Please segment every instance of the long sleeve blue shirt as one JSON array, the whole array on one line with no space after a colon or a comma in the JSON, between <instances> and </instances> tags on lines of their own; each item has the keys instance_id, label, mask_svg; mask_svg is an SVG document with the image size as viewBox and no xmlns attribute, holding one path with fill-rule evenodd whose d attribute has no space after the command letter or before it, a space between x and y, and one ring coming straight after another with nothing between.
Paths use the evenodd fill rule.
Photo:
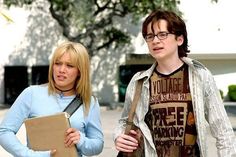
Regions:
<instances>
[{"instance_id":1,"label":"long sleeve blue shirt","mask_svg":"<svg viewBox=\"0 0 236 157\"><path fill-rule=\"evenodd\" d=\"M20 142L16 136L16 134L26 119L29 118L49 115L57 113L62 112L75 96L61 96L57 94L48 95L48 85L35 85L27 88L20 94L7 113L0 125L0 143L3 148L16 157L50 157L50 150L46 151L35 151L24 145ZM75 145L78 149L78 157L83 155L90 156L95 155L101 153L104 144L100 116L100 110L98 101L92 97L91 101L89 113L86 115L84 115L84 105L81 105L77 111L70 117L70 121L71 127L75 128L80 131L80 141Z\"/></svg>"}]
</instances>

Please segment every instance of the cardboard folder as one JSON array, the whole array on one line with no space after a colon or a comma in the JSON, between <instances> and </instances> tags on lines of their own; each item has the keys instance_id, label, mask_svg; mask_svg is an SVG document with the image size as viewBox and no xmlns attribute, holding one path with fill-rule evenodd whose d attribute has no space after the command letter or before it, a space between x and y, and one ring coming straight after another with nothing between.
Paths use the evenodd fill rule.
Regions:
<instances>
[{"instance_id":1,"label":"cardboard folder","mask_svg":"<svg viewBox=\"0 0 236 157\"><path fill-rule=\"evenodd\" d=\"M65 147L64 141L65 139L65 134L66 130L70 127L69 118L68 120L69 116L67 113L64 112L53 115L32 118L25 120L25 124L27 136L29 143L30 148L36 151L46 151L56 149L56 153L54 157L77 157L77 151L75 146L71 147Z\"/></svg>"}]
</instances>

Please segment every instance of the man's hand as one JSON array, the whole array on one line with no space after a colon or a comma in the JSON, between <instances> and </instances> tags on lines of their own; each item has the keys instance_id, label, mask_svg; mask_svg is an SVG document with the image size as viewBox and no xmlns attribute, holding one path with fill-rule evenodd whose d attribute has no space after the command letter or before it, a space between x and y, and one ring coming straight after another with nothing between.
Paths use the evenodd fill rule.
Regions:
<instances>
[{"instance_id":1,"label":"man's hand","mask_svg":"<svg viewBox=\"0 0 236 157\"><path fill-rule=\"evenodd\" d=\"M116 148L118 151L127 152L132 152L137 149L138 145L138 141L135 138L136 135L137 137L137 132L133 130L130 130L130 131L129 135L122 134L116 138L115 143Z\"/></svg>"}]
</instances>

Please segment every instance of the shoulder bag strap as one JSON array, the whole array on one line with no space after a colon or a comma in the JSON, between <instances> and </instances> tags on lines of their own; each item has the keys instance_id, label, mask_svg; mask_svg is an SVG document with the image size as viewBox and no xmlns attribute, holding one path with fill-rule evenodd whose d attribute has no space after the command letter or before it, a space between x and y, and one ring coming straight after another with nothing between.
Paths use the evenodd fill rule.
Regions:
<instances>
[{"instance_id":1,"label":"shoulder bag strap","mask_svg":"<svg viewBox=\"0 0 236 157\"><path fill-rule=\"evenodd\" d=\"M64 110L63 112L67 112L71 117L72 115L82 104L82 102L78 96L76 94L76 96Z\"/></svg>"},{"instance_id":2,"label":"shoulder bag strap","mask_svg":"<svg viewBox=\"0 0 236 157\"><path fill-rule=\"evenodd\" d=\"M133 122L133 120L135 112L140 95L141 97L141 92L143 83L143 79L139 80L138 80L135 91L135 94L133 100L131 104L131 106L128 116L127 123L125 131L125 134L128 134L131 129Z\"/></svg>"}]
</instances>

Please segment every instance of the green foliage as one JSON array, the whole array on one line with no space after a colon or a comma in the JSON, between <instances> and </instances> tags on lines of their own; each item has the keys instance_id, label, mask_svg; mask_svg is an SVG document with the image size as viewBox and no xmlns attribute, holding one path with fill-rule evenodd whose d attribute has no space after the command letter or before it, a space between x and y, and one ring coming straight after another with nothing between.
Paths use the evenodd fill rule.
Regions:
<instances>
[{"instance_id":1,"label":"green foliage","mask_svg":"<svg viewBox=\"0 0 236 157\"><path fill-rule=\"evenodd\" d=\"M93 53L101 49L114 48L125 48L126 46L130 46L130 42L132 34L129 34L127 30L129 28L124 28L121 23L117 22L117 19L125 19L128 24L132 23L135 24L148 14L153 10L158 9L162 9L171 10L181 15L181 13L178 8L178 4L180 4L180 0L47 0L50 6L49 10L52 16L59 24L63 30L63 34L67 39L72 41L84 43L89 50L91 56L95 55ZM37 0L3 0L4 4L9 7L12 5L20 6L21 7L25 5L30 6L33 2L37 2ZM211 0L216 1L218 0Z\"/></svg>"},{"instance_id":2,"label":"green foliage","mask_svg":"<svg viewBox=\"0 0 236 157\"><path fill-rule=\"evenodd\" d=\"M228 88L228 94L230 101L236 101L236 85L229 85Z\"/></svg>"},{"instance_id":3,"label":"green foliage","mask_svg":"<svg viewBox=\"0 0 236 157\"><path fill-rule=\"evenodd\" d=\"M144 0L122 0L120 4L124 9L124 11L125 11L132 14L133 16L133 21L134 23L138 21L140 18L141 17L145 15L150 13L152 11L158 9L164 9L173 11L179 14L181 13L178 8L177 5L180 4L180 0Z\"/></svg>"},{"instance_id":4,"label":"green foliage","mask_svg":"<svg viewBox=\"0 0 236 157\"><path fill-rule=\"evenodd\" d=\"M6 6L10 7L11 5L18 6L22 7L24 5L28 5L32 4L32 2L36 1L34 0L5 0L3 1Z\"/></svg>"}]
</instances>

